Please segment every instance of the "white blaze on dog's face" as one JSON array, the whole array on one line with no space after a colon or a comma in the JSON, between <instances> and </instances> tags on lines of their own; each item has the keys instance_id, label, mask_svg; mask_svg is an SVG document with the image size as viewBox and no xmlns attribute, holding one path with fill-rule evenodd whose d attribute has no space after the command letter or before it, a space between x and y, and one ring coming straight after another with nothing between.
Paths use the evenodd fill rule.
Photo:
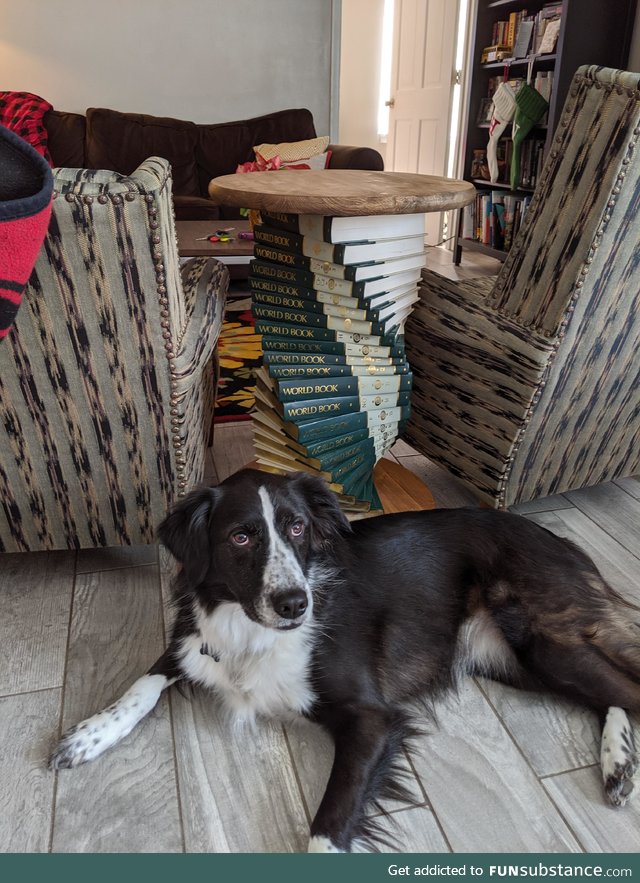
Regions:
<instances>
[{"instance_id":1,"label":"white blaze on dog's face","mask_svg":"<svg viewBox=\"0 0 640 883\"><path fill-rule=\"evenodd\" d=\"M338 532L351 530L333 495L321 479L301 474L285 477L271 476L248 469L233 476L218 487L193 492L173 510L160 528L160 538L184 567L184 571L206 610L220 601L237 601L249 619L266 627L281 630L295 629L310 618L313 604L312 589L308 576L310 563L315 553Z\"/></svg>"}]
</instances>

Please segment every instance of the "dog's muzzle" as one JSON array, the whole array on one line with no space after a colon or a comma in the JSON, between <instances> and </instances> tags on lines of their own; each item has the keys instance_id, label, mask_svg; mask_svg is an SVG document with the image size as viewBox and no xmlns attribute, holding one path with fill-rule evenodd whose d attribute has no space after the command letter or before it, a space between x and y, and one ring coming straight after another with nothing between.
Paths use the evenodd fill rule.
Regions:
<instances>
[{"instance_id":1,"label":"dog's muzzle","mask_svg":"<svg viewBox=\"0 0 640 883\"><path fill-rule=\"evenodd\" d=\"M287 621L280 626L280 628L296 628L296 626L301 625L305 614L309 605L309 599L304 589L287 589L289 590L271 596L271 605L278 616Z\"/></svg>"}]
</instances>

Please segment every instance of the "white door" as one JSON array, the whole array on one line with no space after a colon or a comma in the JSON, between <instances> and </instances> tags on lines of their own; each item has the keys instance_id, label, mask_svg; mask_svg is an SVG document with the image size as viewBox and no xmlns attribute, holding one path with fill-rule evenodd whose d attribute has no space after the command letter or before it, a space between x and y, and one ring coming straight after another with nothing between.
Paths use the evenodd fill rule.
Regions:
<instances>
[{"instance_id":1,"label":"white door","mask_svg":"<svg viewBox=\"0 0 640 883\"><path fill-rule=\"evenodd\" d=\"M452 91L455 75L455 49L458 19L458 0L395 0L389 129L385 166L388 170L424 174L445 175L447 164ZM427 215L427 243L434 244L441 240L442 213Z\"/></svg>"}]
</instances>

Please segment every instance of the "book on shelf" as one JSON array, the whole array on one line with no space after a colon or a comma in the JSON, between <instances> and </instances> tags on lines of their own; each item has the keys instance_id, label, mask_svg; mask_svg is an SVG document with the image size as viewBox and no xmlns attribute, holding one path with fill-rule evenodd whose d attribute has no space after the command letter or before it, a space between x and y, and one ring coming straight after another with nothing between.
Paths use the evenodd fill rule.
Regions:
<instances>
[{"instance_id":1,"label":"book on shelf","mask_svg":"<svg viewBox=\"0 0 640 883\"><path fill-rule=\"evenodd\" d=\"M256 224L253 231L256 242L281 250L294 252L321 260L341 264L355 264L371 261L385 260L389 258L413 255L424 249L424 234L417 236L378 240L334 244L300 234Z\"/></svg>"},{"instance_id":2,"label":"book on shelf","mask_svg":"<svg viewBox=\"0 0 640 883\"><path fill-rule=\"evenodd\" d=\"M341 217L267 212L263 210L261 214L262 223L272 228L297 233L330 243L338 244L362 240L379 240L424 235L424 214L401 214Z\"/></svg>"},{"instance_id":3,"label":"book on shelf","mask_svg":"<svg viewBox=\"0 0 640 883\"><path fill-rule=\"evenodd\" d=\"M529 51L534 31L535 23L533 20L522 19L519 23L517 30L517 34L513 49L513 57L518 59L526 57Z\"/></svg>"},{"instance_id":4,"label":"book on shelf","mask_svg":"<svg viewBox=\"0 0 640 883\"><path fill-rule=\"evenodd\" d=\"M383 376L408 374L410 369L407 362L397 365L377 364L373 363L360 365L312 365L268 364L269 375L275 379L286 379L296 377L323 378L357 376Z\"/></svg>"}]
</instances>

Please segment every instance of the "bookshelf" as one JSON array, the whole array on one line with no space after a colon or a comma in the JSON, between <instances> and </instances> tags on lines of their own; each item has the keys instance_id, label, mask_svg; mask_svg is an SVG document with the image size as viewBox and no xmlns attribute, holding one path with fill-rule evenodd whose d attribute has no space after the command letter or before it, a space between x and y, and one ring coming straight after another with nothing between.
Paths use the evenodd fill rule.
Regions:
<instances>
[{"instance_id":1,"label":"bookshelf","mask_svg":"<svg viewBox=\"0 0 640 883\"><path fill-rule=\"evenodd\" d=\"M463 112L463 177L475 185L479 193L478 203L494 190L513 208L518 204L520 213L534 191L539 168L547 153L575 71L581 64L596 64L617 68L626 68L638 0L562 0L552 3L547 0L476 0L471 26L469 67L466 72L466 102ZM533 128L523 143L521 170L529 172L513 192L504 177L508 179L511 126L507 127L500 141L499 158L503 160L499 182L493 184L478 174L478 163L474 164L474 152L487 150L488 124L481 112L487 105L492 89L502 80L508 63L508 80L526 79L531 71L531 84L542 83L547 76L551 85L548 113L541 123ZM535 54L533 41L525 57L508 60L493 60L482 63L483 50L495 44L497 21L508 21L512 13L526 12L528 16L534 16L556 6L560 15L560 27L553 53ZM503 259L508 251L501 244L466 238L472 232L468 217L465 231L463 212L459 212L453 263L459 263L464 248Z\"/></svg>"}]
</instances>

